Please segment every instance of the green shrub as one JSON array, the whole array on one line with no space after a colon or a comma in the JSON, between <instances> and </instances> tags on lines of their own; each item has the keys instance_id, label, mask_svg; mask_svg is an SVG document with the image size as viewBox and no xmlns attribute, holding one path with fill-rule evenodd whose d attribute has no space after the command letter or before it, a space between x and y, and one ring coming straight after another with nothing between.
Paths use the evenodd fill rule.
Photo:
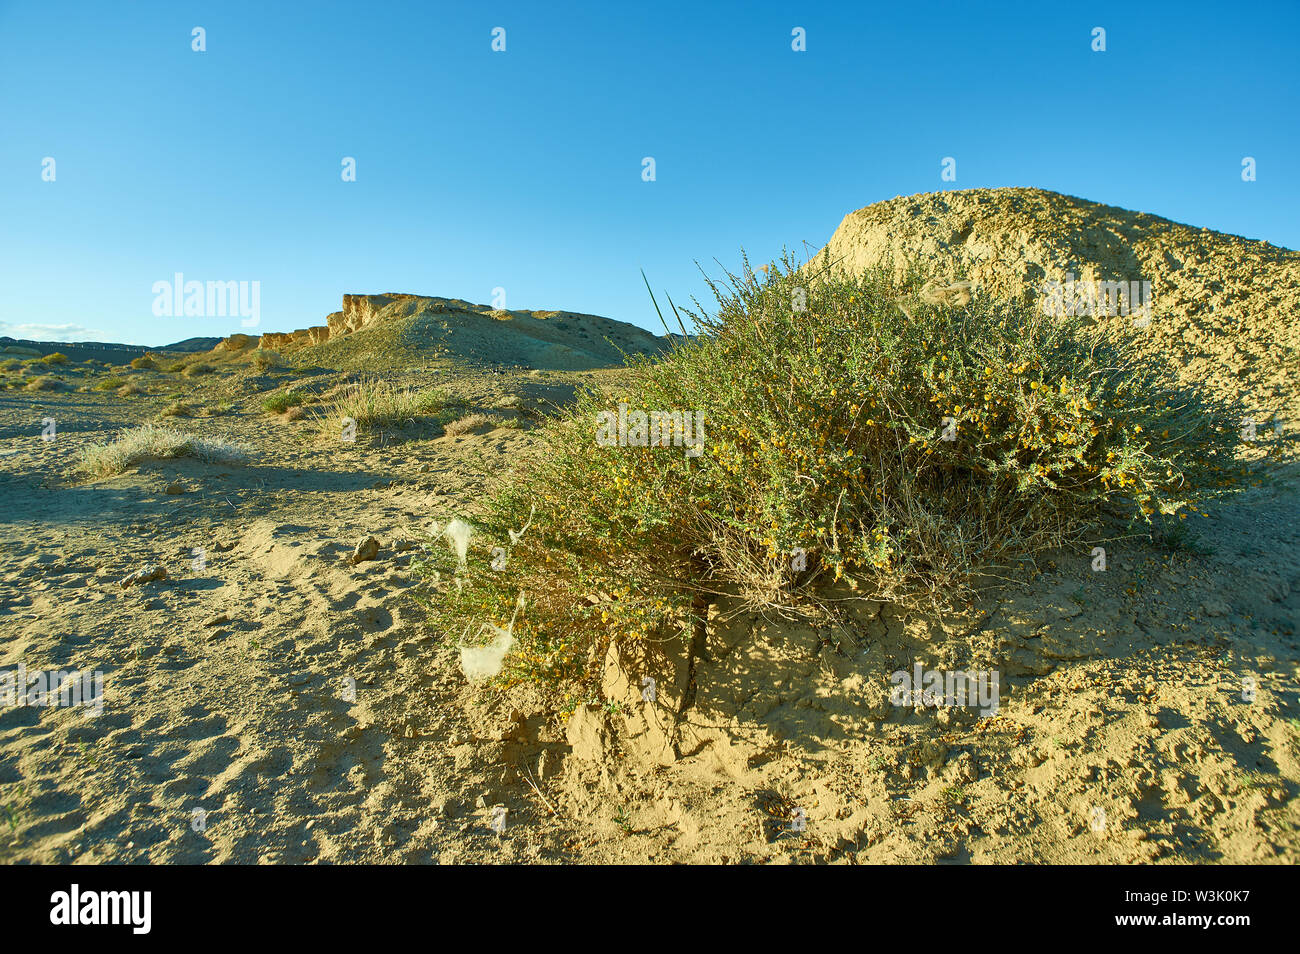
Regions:
<instances>
[{"instance_id":1,"label":"green shrub","mask_svg":"<svg viewBox=\"0 0 1300 954\"><path fill-rule=\"evenodd\" d=\"M57 352L43 356L40 360L47 365L64 364L68 362L67 355Z\"/></svg>"},{"instance_id":2,"label":"green shrub","mask_svg":"<svg viewBox=\"0 0 1300 954\"><path fill-rule=\"evenodd\" d=\"M301 405L306 401L306 396L303 392L296 390L289 390L275 393L265 398L262 403L263 409L269 413L282 414L290 408Z\"/></svg>"},{"instance_id":3,"label":"green shrub","mask_svg":"<svg viewBox=\"0 0 1300 954\"><path fill-rule=\"evenodd\" d=\"M131 368L139 370L155 370L157 367L157 363L153 357L148 355L133 358L130 363Z\"/></svg>"},{"instance_id":4,"label":"green shrub","mask_svg":"<svg viewBox=\"0 0 1300 954\"><path fill-rule=\"evenodd\" d=\"M761 280L750 270L715 288L717 315L687 311L697 328L660 361L633 359L627 384L617 393L584 392L573 411L544 429L542 451L491 494L476 524L465 569L441 544L421 566L431 582L457 576L430 605L447 631L475 620L505 627L522 592L530 603L513 628L517 647L506 662L508 679L596 679L603 648L613 637L634 647L681 634L717 593L735 594L749 605L823 616L834 611L824 595L835 581L872 598L940 609L970 595L973 575L1036 551L1076 543L1116 509L1141 522L1178 520L1241 479L1233 414L1179 387L1171 369L1137 353L1130 342L1104 341L1076 320L1050 319L1030 309L981 297L958 308L923 302L919 275L896 284L883 273L827 278L822 261L797 272L789 260ZM599 446L596 437L623 405L635 425L637 412L678 411L702 415L704 444L696 457L687 446ZM511 546L505 570L492 569L491 547L506 545L535 507L531 530Z\"/></svg>"},{"instance_id":5,"label":"green shrub","mask_svg":"<svg viewBox=\"0 0 1300 954\"><path fill-rule=\"evenodd\" d=\"M93 386L94 390L106 391L119 389L127 383L126 378L119 376L112 376L103 379L97 382Z\"/></svg>"},{"instance_id":6,"label":"green shrub","mask_svg":"<svg viewBox=\"0 0 1300 954\"><path fill-rule=\"evenodd\" d=\"M195 377L206 374L211 373L215 370L214 366L208 363L199 362L185 366L183 373L185 377Z\"/></svg>"}]
</instances>

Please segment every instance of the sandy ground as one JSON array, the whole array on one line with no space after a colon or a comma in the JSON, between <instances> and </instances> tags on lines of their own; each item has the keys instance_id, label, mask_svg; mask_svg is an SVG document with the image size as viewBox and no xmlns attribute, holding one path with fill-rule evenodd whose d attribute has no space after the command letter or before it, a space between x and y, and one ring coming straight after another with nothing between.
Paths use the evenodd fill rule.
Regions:
<instances>
[{"instance_id":1,"label":"sandy ground","mask_svg":"<svg viewBox=\"0 0 1300 954\"><path fill-rule=\"evenodd\" d=\"M23 706L0 709L0 859L9 862L164 863L444 862L1282 862L1300 860L1300 636L1300 497L1294 483L1253 492L1198 523L1195 544L1171 551L1141 540L1107 541L1108 568L1095 572L1089 552L1057 554L1021 583L990 594L961 619L931 621L862 601L845 629L829 633L746 616L715 620L684 747L672 754L660 731L672 705L671 673L652 703L619 658L608 659L604 698L565 717L530 690L473 690L459 671L454 635L432 631L413 599L409 566L427 522L469 511L495 472L529 448L534 420L457 437L405 433L376 444L321 443L308 422L269 417L257 404L271 381L219 374L194 385L194 406L225 411L179 421L187 430L249 442L258 455L247 466L156 461L117 477L87 483L69 473L78 448L153 417L166 396L127 398L99 392L0 392L0 668L103 670L103 713ZM890 674L921 662L926 669L999 669L999 711L890 705ZM471 409L531 406L563 397L576 374L433 374ZM122 589L121 577L149 563L165 566L170 579ZM381 540L378 559L350 566L345 557L368 534ZM39 439L44 417L57 420L56 440ZM150 372L139 379L156 393L167 376Z\"/></svg>"}]
</instances>

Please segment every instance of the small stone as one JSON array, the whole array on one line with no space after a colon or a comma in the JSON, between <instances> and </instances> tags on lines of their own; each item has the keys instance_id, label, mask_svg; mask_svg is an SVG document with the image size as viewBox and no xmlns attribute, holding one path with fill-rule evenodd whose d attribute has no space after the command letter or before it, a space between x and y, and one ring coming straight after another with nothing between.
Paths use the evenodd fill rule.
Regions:
<instances>
[{"instance_id":1,"label":"small stone","mask_svg":"<svg viewBox=\"0 0 1300 954\"><path fill-rule=\"evenodd\" d=\"M160 564L147 564L120 580L120 586L124 588L145 583L157 581L164 581L168 579L167 571Z\"/></svg>"},{"instance_id":2,"label":"small stone","mask_svg":"<svg viewBox=\"0 0 1300 954\"><path fill-rule=\"evenodd\" d=\"M1208 617L1221 617L1229 614L1230 609L1224 601L1212 598L1204 601L1201 605L1201 610L1204 615Z\"/></svg>"},{"instance_id":3,"label":"small stone","mask_svg":"<svg viewBox=\"0 0 1300 954\"><path fill-rule=\"evenodd\" d=\"M354 566L362 562L376 560L380 547L379 540L373 536L367 536L358 543L348 559L348 563Z\"/></svg>"}]
</instances>

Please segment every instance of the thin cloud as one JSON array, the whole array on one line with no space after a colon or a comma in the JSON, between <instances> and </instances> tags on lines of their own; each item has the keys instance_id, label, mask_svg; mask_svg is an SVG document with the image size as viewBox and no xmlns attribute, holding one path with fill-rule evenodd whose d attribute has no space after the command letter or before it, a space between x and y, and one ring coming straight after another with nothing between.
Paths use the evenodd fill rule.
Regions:
<instances>
[{"instance_id":1,"label":"thin cloud","mask_svg":"<svg viewBox=\"0 0 1300 954\"><path fill-rule=\"evenodd\" d=\"M92 329L76 324L65 324L53 325L28 323L16 324L0 321L0 335L27 340L68 342L90 340L102 340L104 332Z\"/></svg>"}]
</instances>

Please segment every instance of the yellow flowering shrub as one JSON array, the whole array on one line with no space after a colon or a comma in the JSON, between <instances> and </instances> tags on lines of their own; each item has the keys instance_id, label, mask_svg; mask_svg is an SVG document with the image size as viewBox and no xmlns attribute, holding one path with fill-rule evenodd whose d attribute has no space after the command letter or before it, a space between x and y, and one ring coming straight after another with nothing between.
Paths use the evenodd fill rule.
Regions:
<instances>
[{"instance_id":1,"label":"yellow flowering shrub","mask_svg":"<svg viewBox=\"0 0 1300 954\"><path fill-rule=\"evenodd\" d=\"M712 593L739 593L753 604L792 610L816 604L827 583L842 580L866 596L941 605L966 596L972 573L1080 539L1108 513L1125 513L1138 522L1177 521L1212 496L1241 485L1244 465L1234 460L1236 412L1179 387L1171 369L1141 356L1128 341L1103 340L1079 320L1049 317L1020 305L982 298L956 308L922 301L920 275L897 284L883 273L828 278L817 261L799 270L788 260L761 276L749 269L714 287L717 309L686 311L696 328L660 360L634 360L623 393L584 393L570 413L546 428L542 455L502 483L479 518L468 564L460 570L435 553L424 567L442 581L431 604L448 632L476 619L504 627L522 592L528 604L515 623L516 650L506 659L508 679L572 680L593 677L610 638L652 651L666 639L678 638ZM681 411L701 415L703 439L697 455L678 445L597 442L599 427L614 413ZM508 537L531 513L531 527L519 540Z\"/></svg>"}]
</instances>

